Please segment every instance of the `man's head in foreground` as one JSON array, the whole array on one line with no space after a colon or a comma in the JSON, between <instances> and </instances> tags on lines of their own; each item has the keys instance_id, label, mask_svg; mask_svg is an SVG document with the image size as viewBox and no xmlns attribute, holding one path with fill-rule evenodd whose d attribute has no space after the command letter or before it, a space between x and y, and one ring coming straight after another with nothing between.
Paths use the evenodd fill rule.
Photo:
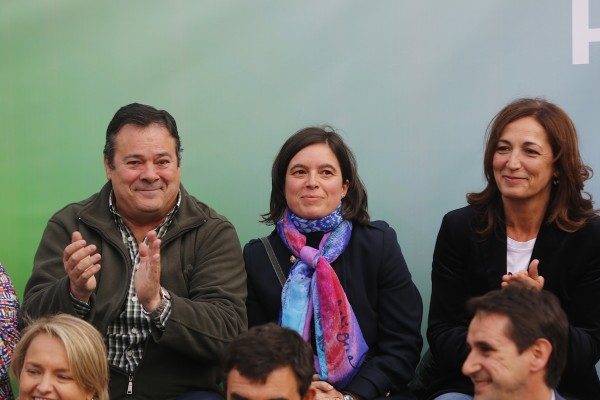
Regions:
<instances>
[{"instance_id":1,"label":"man's head in foreground","mask_svg":"<svg viewBox=\"0 0 600 400\"><path fill-rule=\"evenodd\" d=\"M254 327L239 335L228 347L224 361L225 372L227 376L227 400L311 400L315 398L315 390L310 386L314 374L313 353L311 346L295 331L271 323Z\"/></svg>"},{"instance_id":2,"label":"man's head in foreground","mask_svg":"<svg viewBox=\"0 0 600 400\"><path fill-rule=\"evenodd\" d=\"M501 290L493 291L469 301L468 307L474 316L469 326L467 341L470 351L462 369L464 374L470 377L474 384L475 400L501 399L550 399L552 391L558 384L566 362L568 339L568 320L557 299L552 293L544 290L540 292L517 286L509 286Z\"/></svg>"}]
</instances>

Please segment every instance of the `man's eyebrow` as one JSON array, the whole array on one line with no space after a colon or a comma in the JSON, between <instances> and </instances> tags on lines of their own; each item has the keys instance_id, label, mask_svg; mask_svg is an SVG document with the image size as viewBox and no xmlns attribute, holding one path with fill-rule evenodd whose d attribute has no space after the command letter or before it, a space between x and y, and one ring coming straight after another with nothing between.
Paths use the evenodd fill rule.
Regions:
<instances>
[{"instance_id":1,"label":"man's eyebrow","mask_svg":"<svg viewBox=\"0 0 600 400\"><path fill-rule=\"evenodd\" d=\"M132 154L128 154L123 157L124 159L131 158L142 158L146 157L142 154L134 153L130 153ZM153 157L155 158L168 157L172 157L172 155L168 152L159 152L161 153L154 154Z\"/></svg>"},{"instance_id":2,"label":"man's eyebrow","mask_svg":"<svg viewBox=\"0 0 600 400\"><path fill-rule=\"evenodd\" d=\"M495 348L493 345L486 341L481 340L473 343L473 346L479 348L485 349L489 349L490 350Z\"/></svg>"}]
</instances>

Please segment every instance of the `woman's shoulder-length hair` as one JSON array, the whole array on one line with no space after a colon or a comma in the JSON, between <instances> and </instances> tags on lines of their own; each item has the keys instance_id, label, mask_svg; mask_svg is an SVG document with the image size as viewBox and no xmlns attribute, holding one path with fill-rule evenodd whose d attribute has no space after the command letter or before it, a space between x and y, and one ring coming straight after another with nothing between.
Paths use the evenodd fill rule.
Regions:
<instances>
[{"instance_id":1,"label":"woman's shoulder-length hair","mask_svg":"<svg viewBox=\"0 0 600 400\"><path fill-rule=\"evenodd\" d=\"M583 191L585 181L592 177L592 169L583 162L580 155L576 130L572 121L565 111L556 105L542 98L522 98L513 101L507 105L493 118L488 127L486 145L484 156L484 171L487 185L483 191L467 194L467 201L478 209L482 218L478 233L486 238L491 234L496 223L502 222L503 216L501 194L495 181L493 169L493 159L500 137L507 125L521 118L532 117L542 126L546 133L553 152L556 178L552 184L550 200L546 212L545 223L554 224L560 229L569 232L574 232L584 226L589 219L597 216L593 206L591 195Z\"/></svg>"},{"instance_id":2,"label":"woman's shoulder-length hair","mask_svg":"<svg viewBox=\"0 0 600 400\"><path fill-rule=\"evenodd\" d=\"M358 174L355 156L339 134L332 128L328 126L310 127L299 130L286 140L273 162L271 174L272 186L269 212L261 215L263 224L276 224L282 217L287 205L285 194L285 181L289 162L299 151L308 146L321 143L327 144L335 155L340 165L343 181L348 183L348 189L346 195L342 201L342 215L348 220L365 225L369 223L368 203L366 189Z\"/></svg>"}]
</instances>

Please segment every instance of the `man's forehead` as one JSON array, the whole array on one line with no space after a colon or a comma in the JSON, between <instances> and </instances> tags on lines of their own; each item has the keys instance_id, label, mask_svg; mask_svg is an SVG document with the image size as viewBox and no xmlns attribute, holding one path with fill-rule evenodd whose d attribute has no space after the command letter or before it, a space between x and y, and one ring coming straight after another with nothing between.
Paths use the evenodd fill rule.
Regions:
<instances>
[{"instance_id":1,"label":"man's forehead","mask_svg":"<svg viewBox=\"0 0 600 400\"><path fill-rule=\"evenodd\" d=\"M116 136L114 143L115 151L128 154L138 154L151 152L156 154L161 153L167 153L171 155L175 155L177 143L175 139L168 130L164 126L153 124L143 127L131 124L128 124L121 128Z\"/></svg>"},{"instance_id":2,"label":"man's forehead","mask_svg":"<svg viewBox=\"0 0 600 400\"><path fill-rule=\"evenodd\" d=\"M509 319L506 315L495 313L489 313L477 312L473 318L469 326L467 340L471 344L476 342L487 343L494 343L500 341L509 340L507 329L510 323Z\"/></svg>"}]
</instances>

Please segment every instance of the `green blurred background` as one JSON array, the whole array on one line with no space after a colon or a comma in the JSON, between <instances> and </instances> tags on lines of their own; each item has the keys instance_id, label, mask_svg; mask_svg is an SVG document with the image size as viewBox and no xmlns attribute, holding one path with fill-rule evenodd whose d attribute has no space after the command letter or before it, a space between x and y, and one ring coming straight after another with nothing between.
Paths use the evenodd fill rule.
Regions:
<instances>
[{"instance_id":1,"label":"green blurred background","mask_svg":"<svg viewBox=\"0 0 600 400\"><path fill-rule=\"evenodd\" d=\"M370 208L373 219L385 219L395 228L410 269L428 308L430 291L429 273L434 242L443 213L465 205L465 193L483 188L482 155L486 125L498 110L517 96L543 96L565 108L578 127L584 160L599 171L600 134L600 43L589 44L589 64L573 65L571 1L559 0L463 0L459 2L420 1L228 1L64 1L0 0L0 112L1 132L0 258L12 277L20 296L31 270L33 256L48 218L65 204L88 197L105 183L102 154L106 126L119 106L137 101L169 110L177 121L183 144L183 182L189 191L229 218L237 228L242 244L271 230L257 221L267 209L270 190L270 164L286 137L302 127L326 123L338 128L358 157L359 170L369 192ZM600 0L589 1L590 27L600 27ZM598 199L600 195L599 178L592 179L585 188Z\"/></svg>"}]
</instances>

